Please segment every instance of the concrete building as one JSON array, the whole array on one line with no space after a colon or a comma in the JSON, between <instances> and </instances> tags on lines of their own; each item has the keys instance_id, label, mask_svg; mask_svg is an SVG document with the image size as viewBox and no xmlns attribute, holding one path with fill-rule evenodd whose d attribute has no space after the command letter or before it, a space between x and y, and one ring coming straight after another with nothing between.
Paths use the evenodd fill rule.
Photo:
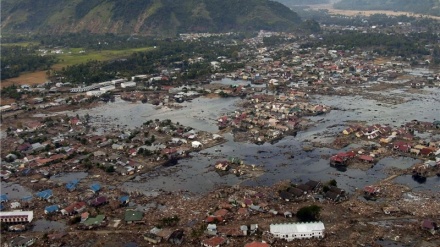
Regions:
<instances>
[{"instance_id":1,"label":"concrete building","mask_svg":"<svg viewBox=\"0 0 440 247\"><path fill-rule=\"evenodd\" d=\"M105 86L100 88L100 91L107 92L108 91L115 90L115 86L113 85L108 85L110 86Z\"/></svg>"},{"instance_id":2,"label":"concrete building","mask_svg":"<svg viewBox=\"0 0 440 247\"><path fill-rule=\"evenodd\" d=\"M99 96L103 94L104 93L106 92L99 90L93 90L91 91L86 92L86 95L89 96Z\"/></svg>"},{"instance_id":3,"label":"concrete building","mask_svg":"<svg viewBox=\"0 0 440 247\"><path fill-rule=\"evenodd\" d=\"M121 83L121 88L123 88L136 87L136 82L132 81L128 82L125 82Z\"/></svg>"},{"instance_id":4,"label":"concrete building","mask_svg":"<svg viewBox=\"0 0 440 247\"><path fill-rule=\"evenodd\" d=\"M274 224L270 224L270 233L276 238L280 239L284 239L288 241L291 241L295 239L316 238L324 238L324 232L325 228L323 222L310 222L308 223L296 223Z\"/></svg>"},{"instance_id":5,"label":"concrete building","mask_svg":"<svg viewBox=\"0 0 440 247\"><path fill-rule=\"evenodd\" d=\"M7 212L0 212L0 219L1 223L27 223L32 221L33 219L33 211L11 211Z\"/></svg>"}]
</instances>

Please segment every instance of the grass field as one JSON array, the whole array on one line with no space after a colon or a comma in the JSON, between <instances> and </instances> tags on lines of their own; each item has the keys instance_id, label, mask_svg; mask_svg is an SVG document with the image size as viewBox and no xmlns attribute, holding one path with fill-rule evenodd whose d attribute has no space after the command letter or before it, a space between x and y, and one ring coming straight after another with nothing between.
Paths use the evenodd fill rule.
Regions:
<instances>
[{"instance_id":1,"label":"grass field","mask_svg":"<svg viewBox=\"0 0 440 247\"><path fill-rule=\"evenodd\" d=\"M37 42L18 42L16 43L3 43L0 45L5 46L26 46L35 45L39 45L39 43Z\"/></svg>"},{"instance_id":2,"label":"grass field","mask_svg":"<svg viewBox=\"0 0 440 247\"><path fill-rule=\"evenodd\" d=\"M52 66L52 69L59 70L64 67L82 63L92 60L104 61L127 57L135 52L147 51L154 48L150 47L144 47L140 48L135 48L129 49L119 50L85 51L83 54L79 52L85 49L75 48L63 50L63 54L55 55L60 59L58 63ZM31 85L41 84L47 81L46 71L38 71L34 72L22 73L19 77L7 79L1 81L1 88L9 86L14 84L17 85L22 85L26 84ZM33 43L19 43L1 44L4 45L21 45L26 46Z\"/></svg>"},{"instance_id":3,"label":"grass field","mask_svg":"<svg viewBox=\"0 0 440 247\"><path fill-rule=\"evenodd\" d=\"M76 48L65 50L63 54L56 55L60 62L52 66L53 69L58 70L64 67L73 65L88 62L86 61L93 60L104 61L116 59L126 57L135 52L147 51L153 48L151 47L145 47L141 48L136 48L120 50L110 50L94 51L90 51L84 50L80 48ZM84 53L80 53L80 51L84 51Z\"/></svg>"}]
</instances>

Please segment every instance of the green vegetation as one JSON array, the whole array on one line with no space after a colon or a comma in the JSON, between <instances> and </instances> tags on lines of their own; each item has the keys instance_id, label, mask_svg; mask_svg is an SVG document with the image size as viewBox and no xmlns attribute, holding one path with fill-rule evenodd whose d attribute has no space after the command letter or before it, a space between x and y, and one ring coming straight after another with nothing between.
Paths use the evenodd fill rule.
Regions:
<instances>
[{"instance_id":1,"label":"green vegetation","mask_svg":"<svg viewBox=\"0 0 440 247\"><path fill-rule=\"evenodd\" d=\"M25 47L38 45L38 43L37 42L27 41L23 41L19 42L5 43L3 43L0 45L3 47L12 47L16 46L21 47Z\"/></svg>"},{"instance_id":2,"label":"green vegetation","mask_svg":"<svg viewBox=\"0 0 440 247\"><path fill-rule=\"evenodd\" d=\"M30 31L43 33L66 33L88 31L95 33L122 33L129 34L133 33L160 36L174 36L178 33L193 32L204 32L243 31L264 29L286 31L295 29L300 21L298 15L282 4L277 2L266 0L190 0L186 1L164 0L127 0L123 1L115 0L53 0L41 1L19 0L3 0L1 10L2 32L15 32Z\"/></svg>"},{"instance_id":3,"label":"green vegetation","mask_svg":"<svg viewBox=\"0 0 440 247\"><path fill-rule=\"evenodd\" d=\"M298 210L296 215L298 219L302 222L309 222L318 221L321 208L322 207L320 207L316 205L313 205L309 206L303 207Z\"/></svg>"},{"instance_id":4,"label":"green vegetation","mask_svg":"<svg viewBox=\"0 0 440 247\"><path fill-rule=\"evenodd\" d=\"M116 76L125 77L135 74L150 74L159 73L157 67L167 67L175 62L181 62L181 66L186 72L177 79L181 80L192 79L209 75L212 71L209 62L190 64L186 61L190 57L203 56L206 62L216 60L218 56L224 56L232 59L240 50L242 45L228 46L214 44L206 40L198 42L169 41L165 40L161 41L158 40L151 43L152 46L156 46L156 49L151 49L144 52L135 52L125 60L105 61L89 60L88 62L69 66L59 71L59 75L64 77L64 80L74 83L80 83L84 82L88 84L114 79ZM231 71L243 66L243 64L231 62L222 64L222 71ZM166 85L166 80L162 85Z\"/></svg>"},{"instance_id":5,"label":"green vegetation","mask_svg":"<svg viewBox=\"0 0 440 247\"><path fill-rule=\"evenodd\" d=\"M0 91L1 95L1 98L12 98L16 100L20 99L22 94L22 93L17 91L18 87L15 85L10 85L12 86L5 87ZM3 74L3 69L2 72Z\"/></svg>"},{"instance_id":6,"label":"green vegetation","mask_svg":"<svg viewBox=\"0 0 440 247\"><path fill-rule=\"evenodd\" d=\"M12 45L10 46L1 46L1 80L19 76L21 72L41 70L49 69L57 60L52 56L43 56L39 55L36 46L20 46Z\"/></svg>"},{"instance_id":7,"label":"green vegetation","mask_svg":"<svg viewBox=\"0 0 440 247\"><path fill-rule=\"evenodd\" d=\"M331 34L324 36L321 41L313 43L304 44L303 47L316 47L326 45L333 48L339 49L344 48L351 49L356 48L361 49L366 48L370 48L375 52L381 55L409 57L416 57L424 55L430 55L430 51L425 48L425 45L435 43L438 38L438 35L431 33L412 33L408 35L398 34L372 33L361 33L349 31L339 34L340 35Z\"/></svg>"},{"instance_id":8,"label":"green vegetation","mask_svg":"<svg viewBox=\"0 0 440 247\"><path fill-rule=\"evenodd\" d=\"M177 225L177 224L180 220L180 218L179 217L175 215L176 216L169 217L165 217L160 220L162 226L170 227L173 226Z\"/></svg>"},{"instance_id":9,"label":"green vegetation","mask_svg":"<svg viewBox=\"0 0 440 247\"><path fill-rule=\"evenodd\" d=\"M342 0L339 2L334 4L334 7L340 9L363 10L382 10L403 11L440 16L440 1L436 0L420 0L416 1L402 0Z\"/></svg>"},{"instance_id":10,"label":"green vegetation","mask_svg":"<svg viewBox=\"0 0 440 247\"><path fill-rule=\"evenodd\" d=\"M142 48L134 48L118 50L110 50L88 51L76 48L67 50L62 54L56 56L59 62L55 64L55 68L60 68L74 65L78 64L85 63L92 60L97 61L104 61L127 57L131 55L132 53L137 52L143 52L152 49L151 47L146 47Z\"/></svg>"},{"instance_id":11,"label":"green vegetation","mask_svg":"<svg viewBox=\"0 0 440 247\"><path fill-rule=\"evenodd\" d=\"M308 5L321 4L325 4L329 3L329 0L276 0L276 1L281 3L289 7L291 6L300 5Z\"/></svg>"}]
</instances>

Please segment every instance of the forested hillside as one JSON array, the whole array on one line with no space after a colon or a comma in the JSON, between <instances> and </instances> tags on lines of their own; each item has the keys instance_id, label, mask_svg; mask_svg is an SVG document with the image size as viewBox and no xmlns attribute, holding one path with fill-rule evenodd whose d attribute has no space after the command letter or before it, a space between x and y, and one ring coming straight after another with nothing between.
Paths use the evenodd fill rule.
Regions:
<instances>
[{"instance_id":1,"label":"forested hillside","mask_svg":"<svg viewBox=\"0 0 440 247\"><path fill-rule=\"evenodd\" d=\"M278 31L279 30L285 31L292 30L300 20L297 14L278 2L263 0L188 0L182 1L166 0L32 0L2 0L1 17L1 24L2 32L19 32L28 31L44 33L59 33L89 31L93 33L111 33L140 34L170 36L184 32L199 32L252 31L262 29Z\"/></svg>"},{"instance_id":2,"label":"forested hillside","mask_svg":"<svg viewBox=\"0 0 440 247\"><path fill-rule=\"evenodd\" d=\"M287 6L302 5L306 5L321 4L325 4L331 2L328 0L276 0L276 1L281 3Z\"/></svg>"}]
</instances>

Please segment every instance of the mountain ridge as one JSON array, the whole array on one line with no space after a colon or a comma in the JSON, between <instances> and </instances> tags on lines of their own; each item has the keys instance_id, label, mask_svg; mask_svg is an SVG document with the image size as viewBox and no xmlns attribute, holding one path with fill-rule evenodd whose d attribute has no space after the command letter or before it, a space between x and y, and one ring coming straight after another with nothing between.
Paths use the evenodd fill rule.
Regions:
<instances>
[{"instance_id":1,"label":"mountain ridge","mask_svg":"<svg viewBox=\"0 0 440 247\"><path fill-rule=\"evenodd\" d=\"M297 14L282 4L277 2L266 0L189 0L182 1L162 0L28 0L3 0L1 12L1 29L6 32L32 32L59 33L88 31L94 33L112 33L158 35L168 36L184 32L207 32L246 31L264 29L276 31L289 31L295 28L300 21Z\"/></svg>"}]
</instances>

